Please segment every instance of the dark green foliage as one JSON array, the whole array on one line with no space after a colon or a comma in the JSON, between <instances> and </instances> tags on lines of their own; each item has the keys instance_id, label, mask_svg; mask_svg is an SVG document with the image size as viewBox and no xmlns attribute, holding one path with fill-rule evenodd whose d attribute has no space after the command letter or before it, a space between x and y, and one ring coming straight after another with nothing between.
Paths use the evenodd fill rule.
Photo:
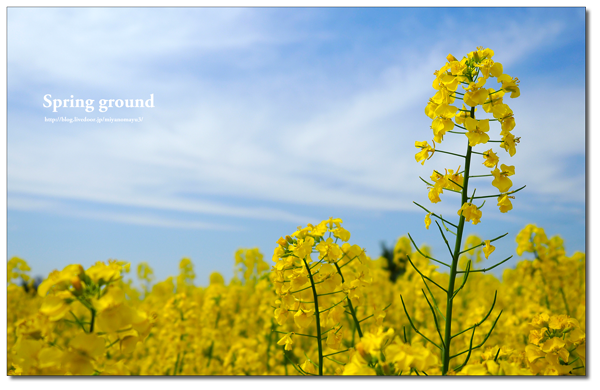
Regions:
<instances>
[{"instance_id":1,"label":"dark green foliage","mask_svg":"<svg viewBox=\"0 0 600 390\"><path fill-rule=\"evenodd\" d=\"M389 278L392 283L395 283L398 277L402 276L406 270L406 265L407 261L406 256L400 256L399 261L394 263L394 247L387 247L384 241L381 242L382 252L381 257L385 258L387 265L383 268L389 271Z\"/></svg>"}]
</instances>

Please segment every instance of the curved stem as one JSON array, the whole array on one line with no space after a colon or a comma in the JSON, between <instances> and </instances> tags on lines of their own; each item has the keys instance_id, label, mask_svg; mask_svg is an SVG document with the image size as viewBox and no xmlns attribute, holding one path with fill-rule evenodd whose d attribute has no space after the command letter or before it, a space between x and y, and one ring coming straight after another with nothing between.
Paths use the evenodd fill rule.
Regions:
<instances>
[{"instance_id":1,"label":"curved stem","mask_svg":"<svg viewBox=\"0 0 600 390\"><path fill-rule=\"evenodd\" d=\"M320 316L318 304L318 297L315 285L312 274L305 259L303 259L305 265L307 270L313 292L314 302L315 307L316 325L318 349L319 363L318 367L319 369L319 375L323 377L323 352L321 336Z\"/></svg>"}]
</instances>

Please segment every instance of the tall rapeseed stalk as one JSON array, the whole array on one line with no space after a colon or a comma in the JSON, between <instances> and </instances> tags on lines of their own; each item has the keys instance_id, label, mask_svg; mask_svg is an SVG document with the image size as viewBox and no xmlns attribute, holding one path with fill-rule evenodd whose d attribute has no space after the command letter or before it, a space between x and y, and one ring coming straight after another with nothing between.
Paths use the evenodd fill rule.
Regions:
<instances>
[{"instance_id":1,"label":"tall rapeseed stalk","mask_svg":"<svg viewBox=\"0 0 600 390\"><path fill-rule=\"evenodd\" d=\"M512 99L520 95L519 80L504 73L502 63L492 61L494 51L480 47L459 61L453 55L448 55L447 62L435 75L433 86L437 91L425 108L425 112L432 120L433 139L431 147L427 141L415 141L415 146L421 149L415 156L417 162L425 163L436 152L459 157L458 170L445 169L445 173L434 169L430 182L421 178L429 187L428 199L433 203L438 203L444 190L460 194L459 220L456 224L416 203L420 207L426 211L425 224L428 230L432 216L442 222L444 231L437 220L436 224L449 251L449 260L445 262L423 255L449 269L448 286L444 287L419 271L409 257L409 261L422 278L430 297L423 291L433 316L440 342L434 342L419 331L410 317L402 299L404 310L413 328L424 338L439 349L442 363L442 375L459 371L467 364L473 350L482 346L490 335L501 314L495 318L491 327L481 343L473 346L473 340L476 330L491 314L496 301L496 295L490 309L480 321L452 335L453 305L454 299L467 282L470 273L488 271L507 261L510 257L487 269L471 269L470 260L464 271L458 270L459 256L482 246L486 259L495 249L491 243L505 236L507 233L461 251L465 221L477 225L482 217L482 208L486 198L495 198L502 214L512 209L511 196L525 187L510 191L513 184L509 176L515 175L515 167L499 163L499 158L493 149L475 151L476 146L497 142L512 158L520 138L512 134L515 124L513 112L503 100L508 93ZM441 144L446 133L467 137L466 153L462 154L437 149L436 143ZM469 192L470 179L493 177L492 185L498 189L499 194L476 196L476 188ZM454 352L451 347L453 339L467 332L471 332L469 347L462 351ZM491 170L489 174L473 174L472 164L474 155L483 156L482 165ZM446 296L445 315L432 294L430 284L442 290ZM500 140L491 140L489 134L490 122L499 122L501 129ZM485 88L486 83L494 79L502 85L499 89ZM493 118L476 118L477 105L482 107L484 117L490 114ZM456 236L453 249L446 237L444 230ZM450 366L451 361L464 355L463 362ZM453 105L457 99L464 101L461 108ZM463 274L462 282L456 287L458 274ZM465 92L457 91L460 85ZM411 236L414 247L419 250ZM464 166L464 170L460 172L460 166Z\"/></svg>"}]
</instances>

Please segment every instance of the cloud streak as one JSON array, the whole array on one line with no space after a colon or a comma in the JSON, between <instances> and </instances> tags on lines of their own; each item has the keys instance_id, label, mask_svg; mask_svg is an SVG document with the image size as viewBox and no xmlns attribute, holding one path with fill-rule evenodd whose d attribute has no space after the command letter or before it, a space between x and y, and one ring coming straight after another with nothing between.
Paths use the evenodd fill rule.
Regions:
<instances>
[{"instance_id":1,"label":"cloud streak","mask_svg":"<svg viewBox=\"0 0 600 390\"><path fill-rule=\"evenodd\" d=\"M286 14L287 29L274 22L272 11L215 9L187 14L181 10L168 10L164 13L144 10L9 10L9 92L14 110L9 112L9 145L8 178L9 208L25 208L18 196L41 197L28 207L53 211L53 204L42 199L81 200L94 203L278 221L299 222L315 219L290 210L302 205L382 211L416 211L411 200L423 198L426 189L415 173L428 178L433 168L457 166L456 159L438 154L423 168L414 161L414 141L427 139L430 122L422 111L433 90L427 88L448 51L446 41L426 48L406 43L406 55L385 66L361 69L363 76L357 81L343 81L354 77L346 68L334 73L326 61L335 61L335 53L316 56L301 45L329 45L340 39L340 32L327 33L322 24L310 31L315 16L308 12L295 19ZM513 102L518 125L514 132L524 138L514 159L502 161L517 166L516 181L528 184L527 192L554 197L557 202L583 202L584 176L563 170L563 158L584 153L583 88L558 85L552 89L532 84L522 87L522 97ZM70 93L68 89L93 98L156 94L157 109L130 112L144 116L143 125L75 125L50 127L40 119L49 113L41 108L41 97L50 90L55 95ZM482 32L478 40L489 41L508 67L517 66L541 51L552 49L552 43L566 28L563 22L532 20L529 25L511 21L502 31ZM86 217L131 223L193 228L211 228L201 222L179 222L150 215L84 212ZM312 54L296 67L283 57L307 51ZM456 45L456 56L479 43L467 38ZM451 149L465 140L446 140L443 147ZM273 204L267 207L247 205L252 202ZM71 109L63 115L85 115ZM48 20L58 28L48 31ZM105 113L118 117L122 112ZM44 30L48 36L38 39Z\"/></svg>"}]
</instances>

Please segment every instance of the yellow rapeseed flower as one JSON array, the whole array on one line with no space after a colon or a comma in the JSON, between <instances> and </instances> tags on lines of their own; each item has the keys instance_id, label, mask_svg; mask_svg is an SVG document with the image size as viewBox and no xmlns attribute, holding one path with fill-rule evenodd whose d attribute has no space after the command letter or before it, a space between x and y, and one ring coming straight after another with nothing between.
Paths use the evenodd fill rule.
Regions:
<instances>
[{"instance_id":1,"label":"yellow rapeseed flower","mask_svg":"<svg viewBox=\"0 0 600 390\"><path fill-rule=\"evenodd\" d=\"M485 240L485 247L484 245L483 250L486 260L493 251L494 253L495 248L492 244L491 246L490 240Z\"/></svg>"},{"instance_id":2,"label":"yellow rapeseed flower","mask_svg":"<svg viewBox=\"0 0 600 390\"><path fill-rule=\"evenodd\" d=\"M460 216L464 216L466 221L471 221L473 225L479 224L482 213L476 206L470 203L466 202L462 206L457 213Z\"/></svg>"}]
</instances>

